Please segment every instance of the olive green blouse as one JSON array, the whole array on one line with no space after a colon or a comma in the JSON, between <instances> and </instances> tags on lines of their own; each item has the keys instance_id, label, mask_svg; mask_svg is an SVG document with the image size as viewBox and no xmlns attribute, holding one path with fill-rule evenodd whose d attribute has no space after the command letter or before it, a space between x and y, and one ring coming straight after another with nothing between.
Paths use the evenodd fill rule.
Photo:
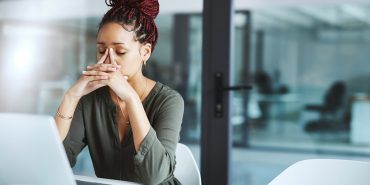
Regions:
<instances>
[{"instance_id":1,"label":"olive green blouse","mask_svg":"<svg viewBox=\"0 0 370 185\"><path fill-rule=\"evenodd\" d=\"M173 175L176 163L175 156L176 147L179 140L179 135L183 116L184 106L184 102L180 94L157 81L154 87L143 101L143 106L146 112L148 119L152 126L142 142L138 152L135 151L131 127L126 137L120 143L116 120L116 106L113 102L110 96L108 87L103 87L81 98L78 104L73 117L70 129L63 143L69 160L72 167L75 165L77 156L85 146L88 146L89 150L97 177L129 181L155 185L160 184L181 184Z\"/></svg>"}]
</instances>

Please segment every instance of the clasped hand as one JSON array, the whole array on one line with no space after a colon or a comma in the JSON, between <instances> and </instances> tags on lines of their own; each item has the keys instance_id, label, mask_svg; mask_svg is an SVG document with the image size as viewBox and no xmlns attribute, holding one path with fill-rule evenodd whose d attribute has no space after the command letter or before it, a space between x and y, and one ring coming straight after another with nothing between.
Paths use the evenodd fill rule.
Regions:
<instances>
[{"instance_id":1,"label":"clasped hand","mask_svg":"<svg viewBox=\"0 0 370 185\"><path fill-rule=\"evenodd\" d=\"M132 96L135 92L131 85L128 82L128 77L123 75L120 70L121 66L117 64L115 59L114 52L112 48L106 50L104 54L98 62L98 63L93 65L87 66L87 70L82 72L84 77L97 79L96 80L90 81L88 85L95 87L109 86L119 98L123 101L125 101ZM106 60L108 56L111 64L104 63Z\"/></svg>"}]
</instances>

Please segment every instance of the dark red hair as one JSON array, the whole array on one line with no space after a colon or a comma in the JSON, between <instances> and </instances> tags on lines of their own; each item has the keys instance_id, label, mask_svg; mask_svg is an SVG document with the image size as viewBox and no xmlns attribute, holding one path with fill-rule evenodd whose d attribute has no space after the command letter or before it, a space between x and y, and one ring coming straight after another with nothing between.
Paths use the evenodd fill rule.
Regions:
<instances>
[{"instance_id":1,"label":"dark red hair","mask_svg":"<svg viewBox=\"0 0 370 185\"><path fill-rule=\"evenodd\" d=\"M101 29L103 25L109 22L114 22L122 25L125 30L130 31L134 31L136 35L136 39L141 43L150 43L152 46L152 50L153 52L158 39L158 32L157 27L154 20L157 16L159 12L159 5L158 0L105 0L105 2L108 6L112 7L103 17L98 28Z\"/></svg>"}]
</instances>

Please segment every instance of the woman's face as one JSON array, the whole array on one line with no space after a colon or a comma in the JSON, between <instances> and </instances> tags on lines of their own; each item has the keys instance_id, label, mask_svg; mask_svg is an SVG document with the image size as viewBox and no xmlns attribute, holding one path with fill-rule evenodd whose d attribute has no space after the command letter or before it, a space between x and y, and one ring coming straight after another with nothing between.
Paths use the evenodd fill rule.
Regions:
<instances>
[{"instance_id":1,"label":"woman's face","mask_svg":"<svg viewBox=\"0 0 370 185\"><path fill-rule=\"evenodd\" d=\"M143 61L147 61L150 56L151 52L151 44L141 44L139 41L135 40L135 33L126 31L122 26L116 23L106 23L99 31L97 38L97 56L98 60L102 57L106 50L107 49L112 48L114 52L114 59L117 64L121 66L120 70L122 74L128 76L129 78L134 75L138 72L142 73L141 72ZM111 59L108 54L108 56L104 63L111 64Z\"/></svg>"}]
</instances>

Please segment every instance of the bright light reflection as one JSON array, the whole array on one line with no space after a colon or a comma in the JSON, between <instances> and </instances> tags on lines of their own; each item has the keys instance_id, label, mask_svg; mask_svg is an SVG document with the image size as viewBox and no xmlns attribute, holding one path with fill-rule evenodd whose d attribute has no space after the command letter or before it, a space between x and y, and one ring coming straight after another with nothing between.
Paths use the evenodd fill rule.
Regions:
<instances>
[{"instance_id":1,"label":"bright light reflection","mask_svg":"<svg viewBox=\"0 0 370 185\"><path fill-rule=\"evenodd\" d=\"M30 71L27 69L31 69L32 65L30 53L27 52L27 50L22 48L21 50L15 52L13 56L13 60L12 62L14 65L15 73L20 74L18 75L23 75L28 73Z\"/></svg>"}]
</instances>

